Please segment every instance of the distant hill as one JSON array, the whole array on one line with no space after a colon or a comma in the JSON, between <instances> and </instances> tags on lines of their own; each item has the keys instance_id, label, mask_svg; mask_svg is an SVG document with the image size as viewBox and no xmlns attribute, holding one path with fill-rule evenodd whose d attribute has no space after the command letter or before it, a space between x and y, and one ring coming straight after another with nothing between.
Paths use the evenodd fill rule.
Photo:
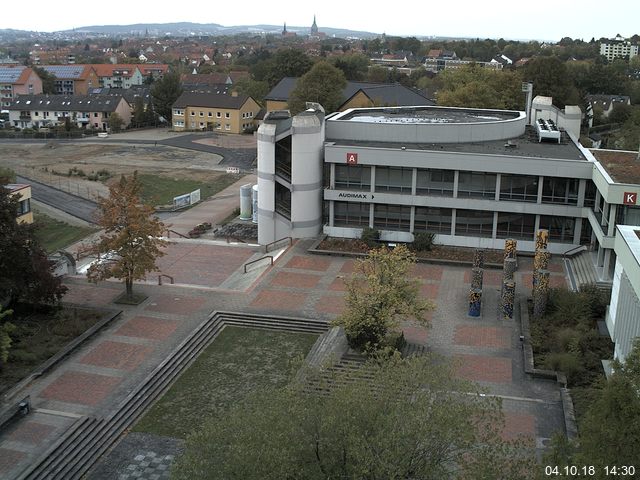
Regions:
<instances>
[{"instance_id":1,"label":"distant hill","mask_svg":"<svg viewBox=\"0 0 640 480\"><path fill-rule=\"evenodd\" d=\"M143 34L147 32L151 35L193 36L206 35L230 35L246 33L252 34L269 33L281 33L283 25L253 25L225 26L213 23L209 24L204 24L188 22L180 22L178 23L153 24L111 25L99 25L80 27L60 33L94 33L104 35L122 36L134 34ZM332 28L319 28L324 33L329 37L350 37L369 38L379 36L375 33ZM287 26L287 30L301 34L308 34L310 26Z\"/></svg>"}]
</instances>

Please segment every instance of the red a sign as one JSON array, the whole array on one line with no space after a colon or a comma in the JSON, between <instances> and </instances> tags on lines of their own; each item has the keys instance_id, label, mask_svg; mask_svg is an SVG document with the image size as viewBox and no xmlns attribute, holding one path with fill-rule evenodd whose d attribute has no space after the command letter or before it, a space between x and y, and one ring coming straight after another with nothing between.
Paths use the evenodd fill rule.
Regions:
<instances>
[{"instance_id":1,"label":"red a sign","mask_svg":"<svg viewBox=\"0 0 640 480\"><path fill-rule=\"evenodd\" d=\"M346 163L349 165L357 165L358 163L358 154L356 153L347 153L346 156Z\"/></svg>"},{"instance_id":2,"label":"red a sign","mask_svg":"<svg viewBox=\"0 0 640 480\"><path fill-rule=\"evenodd\" d=\"M638 193L624 192L623 204L628 205L636 205Z\"/></svg>"}]
</instances>

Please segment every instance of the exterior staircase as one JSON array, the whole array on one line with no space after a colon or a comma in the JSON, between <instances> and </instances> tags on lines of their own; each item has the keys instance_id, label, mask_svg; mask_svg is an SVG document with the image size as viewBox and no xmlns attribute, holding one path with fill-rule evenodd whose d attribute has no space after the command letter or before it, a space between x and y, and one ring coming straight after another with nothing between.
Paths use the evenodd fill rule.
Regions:
<instances>
[{"instance_id":1,"label":"exterior staircase","mask_svg":"<svg viewBox=\"0 0 640 480\"><path fill-rule=\"evenodd\" d=\"M565 256L564 261L571 283L573 291L580 291L587 285L594 285L603 290L611 290L611 282L601 281L592 260L592 253L587 250L583 250L570 257Z\"/></svg>"}]
</instances>

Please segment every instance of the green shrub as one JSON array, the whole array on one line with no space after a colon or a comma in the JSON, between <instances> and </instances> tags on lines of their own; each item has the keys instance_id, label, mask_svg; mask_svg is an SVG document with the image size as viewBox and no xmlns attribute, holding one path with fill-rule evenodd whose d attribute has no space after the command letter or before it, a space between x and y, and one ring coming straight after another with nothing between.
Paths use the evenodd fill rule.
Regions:
<instances>
[{"instance_id":1,"label":"green shrub","mask_svg":"<svg viewBox=\"0 0 640 480\"><path fill-rule=\"evenodd\" d=\"M435 234L430 232L418 232L414 234L414 240L412 244L412 249L418 252L431 251L434 244Z\"/></svg>"},{"instance_id":2,"label":"green shrub","mask_svg":"<svg viewBox=\"0 0 640 480\"><path fill-rule=\"evenodd\" d=\"M10 356L9 358L10 362L17 362L21 363L34 364L39 361L39 357L37 353L29 351L22 349L15 349L10 352Z\"/></svg>"},{"instance_id":3,"label":"green shrub","mask_svg":"<svg viewBox=\"0 0 640 480\"><path fill-rule=\"evenodd\" d=\"M11 169L7 167L4 167L0 166L0 179L5 178L3 179L7 179L10 183L15 183L16 179L16 177L15 172Z\"/></svg>"},{"instance_id":4,"label":"green shrub","mask_svg":"<svg viewBox=\"0 0 640 480\"><path fill-rule=\"evenodd\" d=\"M550 353L546 356L545 363L546 368L562 372L566 375L569 382L571 382L583 372L584 368L580 358L577 354L568 352L563 353L555 352L554 353Z\"/></svg>"},{"instance_id":5,"label":"green shrub","mask_svg":"<svg viewBox=\"0 0 640 480\"><path fill-rule=\"evenodd\" d=\"M376 229L369 227L365 227L362 231L360 239L365 243L366 243L369 248L375 248L378 244L380 237L380 232Z\"/></svg>"},{"instance_id":6,"label":"green shrub","mask_svg":"<svg viewBox=\"0 0 640 480\"><path fill-rule=\"evenodd\" d=\"M552 333L551 344L551 350L555 352L563 352L580 353L580 342L582 337L582 333L574 328L568 327L557 330Z\"/></svg>"}]
</instances>

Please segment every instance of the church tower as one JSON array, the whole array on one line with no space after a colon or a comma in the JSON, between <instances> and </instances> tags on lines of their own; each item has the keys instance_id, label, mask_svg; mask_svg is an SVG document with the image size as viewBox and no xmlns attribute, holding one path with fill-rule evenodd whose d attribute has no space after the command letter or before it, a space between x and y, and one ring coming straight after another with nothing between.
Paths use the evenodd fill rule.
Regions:
<instances>
[{"instance_id":1,"label":"church tower","mask_svg":"<svg viewBox=\"0 0 640 480\"><path fill-rule=\"evenodd\" d=\"M318 36L318 28L316 22L316 16L314 15L313 23L310 30L310 35L313 36Z\"/></svg>"}]
</instances>

